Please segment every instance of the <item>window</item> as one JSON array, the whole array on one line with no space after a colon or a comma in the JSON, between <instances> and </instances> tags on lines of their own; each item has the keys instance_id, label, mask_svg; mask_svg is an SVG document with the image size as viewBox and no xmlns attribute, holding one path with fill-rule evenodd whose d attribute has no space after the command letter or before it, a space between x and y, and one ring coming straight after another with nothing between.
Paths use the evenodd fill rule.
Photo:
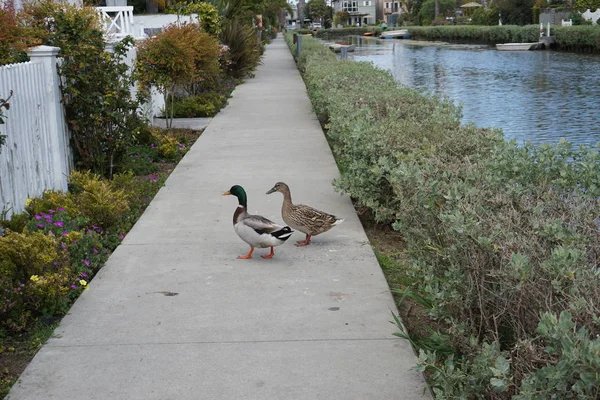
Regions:
<instances>
[{"instance_id":1,"label":"window","mask_svg":"<svg viewBox=\"0 0 600 400\"><path fill-rule=\"evenodd\" d=\"M363 6L370 6L372 5L372 1L370 0L366 0L368 1L363 1Z\"/></svg>"},{"instance_id":2,"label":"window","mask_svg":"<svg viewBox=\"0 0 600 400\"><path fill-rule=\"evenodd\" d=\"M344 1L342 4L342 10L348 12L358 12L358 1Z\"/></svg>"},{"instance_id":3,"label":"window","mask_svg":"<svg viewBox=\"0 0 600 400\"><path fill-rule=\"evenodd\" d=\"M385 8L389 9L390 7L390 3L388 2L385 3Z\"/></svg>"}]
</instances>

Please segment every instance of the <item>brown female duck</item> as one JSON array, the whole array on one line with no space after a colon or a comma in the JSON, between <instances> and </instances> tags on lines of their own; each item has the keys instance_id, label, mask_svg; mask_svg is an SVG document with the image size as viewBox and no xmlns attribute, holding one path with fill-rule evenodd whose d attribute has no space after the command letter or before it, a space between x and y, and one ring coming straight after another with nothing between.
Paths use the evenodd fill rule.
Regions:
<instances>
[{"instance_id":1,"label":"brown female duck","mask_svg":"<svg viewBox=\"0 0 600 400\"><path fill-rule=\"evenodd\" d=\"M332 215L315 209L309 206L292 203L291 194L288 185L282 182L278 182L267 193L281 192L284 197L282 208L282 217L285 223L295 230L305 233L306 237L305 240L296 242L296 246L305 246L311 243L311 237L322 233L343 222L345 220Z\"/></svg>"}]
</instances>

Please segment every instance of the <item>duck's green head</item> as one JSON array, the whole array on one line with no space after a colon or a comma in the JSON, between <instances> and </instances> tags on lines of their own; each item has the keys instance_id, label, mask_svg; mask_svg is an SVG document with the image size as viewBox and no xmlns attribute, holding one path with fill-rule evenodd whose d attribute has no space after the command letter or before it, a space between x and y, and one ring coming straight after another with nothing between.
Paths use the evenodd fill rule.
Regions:
<instances>
[{"instance_id":1,"label":"duck's green head","mask_svg":"<svg viewBox=\"0 0 600 400\"><path fill-rule=\"evenodd\" d=\"M239 185L235 185L230 188L230 190L224 193L223 192L223 196L228 195L232 195L237 197L240 205L244 206L245 208L247 205L247 198L245 190L240 186Z\"/></svg>"}]
</instances>

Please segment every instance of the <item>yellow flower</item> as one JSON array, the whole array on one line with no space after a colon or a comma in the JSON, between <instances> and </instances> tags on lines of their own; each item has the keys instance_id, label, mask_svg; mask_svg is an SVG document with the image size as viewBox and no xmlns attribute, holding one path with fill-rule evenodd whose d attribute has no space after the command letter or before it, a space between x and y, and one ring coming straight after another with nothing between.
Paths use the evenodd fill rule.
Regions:
<instances>
[{"instance_id":1,"label":"yellow flower","mask_svg":"<svg viewBox=\"0 0 600 400\"><path fill-rule=\"evenodd\" d=\"M27 198L25 202L25 205L28 206L30 205L33 200L32 198Z\"/></svg>"},{"instance_id":2,"label":"yellow flower","mask_svg":"<svg viewBox=\"0 0 600 400\"><path fill-rule=\"evenodd\" d=\"M79 281L79 282L81 286L85 286L87 285L87 281L82 279L82 280Z\"/></svg>"},{"instance_id":3,"label":"yellow flower","mask_svg":"<svg viewBox=\"0 0 600 400\"><path fill-rule=\"evenodd\" d=\"M32 275L30 278L31 281L36 282L40 280L38 279L40 279L38 275Z\"/></svg>"}]
</instances>

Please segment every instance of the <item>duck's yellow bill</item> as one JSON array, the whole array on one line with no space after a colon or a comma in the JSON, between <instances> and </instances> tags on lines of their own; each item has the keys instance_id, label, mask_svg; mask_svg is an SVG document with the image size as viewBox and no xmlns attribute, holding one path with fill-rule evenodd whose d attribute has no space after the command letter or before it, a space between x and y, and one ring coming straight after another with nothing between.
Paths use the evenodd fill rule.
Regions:
<instances>
[{"instance_id":1,"label":"duck's yellow bill","mask_svg":"<svg viewBox=\"0 0 600 400\"><path fill-rule=\"evenodd\" d=\"M228 191L224 193L221 195L224 196L231 195L230 191Z\"/></svg>"}]
</instances>

